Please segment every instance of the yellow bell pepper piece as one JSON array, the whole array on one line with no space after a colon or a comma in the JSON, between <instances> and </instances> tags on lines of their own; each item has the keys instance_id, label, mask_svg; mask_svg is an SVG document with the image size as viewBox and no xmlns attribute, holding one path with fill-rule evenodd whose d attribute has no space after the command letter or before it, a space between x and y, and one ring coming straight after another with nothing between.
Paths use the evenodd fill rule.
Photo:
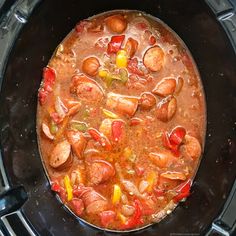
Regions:
<instances>
[{"instance_id":1,"label":"yellow bell pepper piece","mask_svg":"<svg viewBox=\"0 0 236 236\"><path fill-rule=\"evenodd\" d=\"M150 191L148 192L152 191L153 186L156 182L157 181L157 177L156 173L152 171L152 172L149 173L147 177L147 181L149 184L148 189L147 187L147 191Z\"/></svg>"},{"instance_id":2,"label":"yellow bell pepper piece","mask_svg":"<svg viewBox=\"0 0 236 236\"><path fill-rule=\"evenodd\" d=\"M122 214L119 212L117 214L118 217L122 223L123 224L125 224L127 222L127 218Z\"/></svg>"},{"instance_id":3,"label":"yellow bell pepper piece","mask_svg":"<svg viewBox=\"0 0 236 236\"><path fill-rule=\"evenodd\" d=\"M123 68L127 67L128 59L127 54L125 50L120 50L117 52L116 59L116 66L119 68Z\"/></svg>"},{"instance_id":4,"label":"yellow bell pepper piece","mask_svg":"<svg viewBox=\"0 0 236 236\"><path fill-rule=\"evenodd\" d=\"M104 109L103 110L104 115L105 115L110 118L115 119L119 118L118 117L116 114L108 110Z\"/></svg>"},{"instance_id":5,"label":"yellow bell pepper piece","mask_svg":"<svg viewBox=\"0 0 236 236\"><path fill-rule=\"evenodd\" d=\"M70 179L68 175L67 174L64 178L64 183L67 194L67 200L70 201L72 200L73 196L73 192L72 187L70 181Z\"/></svg>"},{"instance_id":6,"label":"yellow bell pepper piece","mask_svg":"<svg viewBox=\"0 0 236 236\"><path fill-rule=\"evenodd\" d=\"M98 77L104 78L108 75L108 71L106 70L99 70L98 74L100 76Z\"/></svg>"},{"instance_id":7,"label":"yellow bell pepper piece","mask_svg":"<svg viewBox=\"0 0 236 236\"><path fill-rule=\"evenodd\" d=\"M115 204L119 203L121 197L121 193L122 195L121 189L119 185L115 184L113 190L112 203Z\"/></svg>"}]
</instances>

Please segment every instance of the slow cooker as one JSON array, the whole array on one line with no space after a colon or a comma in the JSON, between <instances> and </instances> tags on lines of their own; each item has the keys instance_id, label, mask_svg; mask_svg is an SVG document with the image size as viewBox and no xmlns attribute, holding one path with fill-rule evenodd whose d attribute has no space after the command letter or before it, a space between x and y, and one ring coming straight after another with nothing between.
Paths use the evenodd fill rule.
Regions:
<instances>
[{"instance_id":1,"label":"slow cooker","mask_svg":"<svg viewBox=\"0 0 236 236\"><path fill-rule=\"evenodd\" d=\"M173 29L184 41L190 50L195 60L199 70L206 95L207 115L207 130L204 154L189 198L178 206L176 210L162 221L147 228L130 234L147 236L156 235L166 236L183 235L236 235L236 93L236 0L230 0L115 0L111 1L105 0L96 1L60 0L43 1L39 0L0 0L0 146L0 235L41 235L45 236L54 235L97 235L113 235L89 226L76 218L59 202L50 190L49 183L43 168L38 150L36 132L36 121L37 91L40 85L42 68L46 65L55 48L75 25L78 21L98 13L114 9L134 9L143 11L161 19Z\"/></svg>"}]
</instances>

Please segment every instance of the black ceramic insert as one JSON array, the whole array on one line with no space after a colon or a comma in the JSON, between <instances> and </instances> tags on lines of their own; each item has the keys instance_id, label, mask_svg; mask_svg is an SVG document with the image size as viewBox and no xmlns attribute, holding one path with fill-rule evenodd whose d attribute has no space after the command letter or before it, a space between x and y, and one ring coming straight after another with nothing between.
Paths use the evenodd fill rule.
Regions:
<instances>
[{"instance_id":1,"label":"black ceramic insert","mask_svg":"<svg viewBox=\"0 0 236 236\"><path fill-rule=\"evenodd\" d=\"M0 96L0 131L1 153L7 179L1 184L5 186L5 196L11 195L6 189L24 187L27 198L19 195L19 199L22 203L19 211L2 219L4 223L8 223L19 235L36 234L45 236L50 235L86 235L110 235L110 234L90 227L78 220L62 206L50 189L40 158L37 145L35 125L37 98L37 91L40 85L42 68L46 65L55 48L74 26L80 20L101 12L114 9L134 9L144 11L162 20L172 28L184 41L190 50L196 62L200 72L206 96L207 110L207 132L205 150L201 164L193 185L191 196L170 215L161 222L131 235L159 235L163 236L176 235L206 235L213 222L216 227L211 231L211 235L220 235L216 228L219 224L223 231L230 232L234 222L230 222L228 218L234 220L235 213L230 215L224 214L223 221L218 224L215 220L221 212L234 182L236 175L236 64L236 57L229 39L222 27L218 17L218 9L220 13L222 5L217 1L211 6L216 16L204 1L196 0L107 0L95 1L91 0L83 1L76 0L26 1L13 1L26 4L11 17L19 16L16 23L11 20L5 24L10 24L15 33L3 42L5 46L0 45L0 51L7 57L7 43L14 43L8 60L4 59L7 69L0 72L0 79L3 78ZM33 8L25 11L30 4L40 2L32 13ZM21 230L22 224L29 224L30 228L25 231ZM231 8L227 9L228 14L234 10L232 3L228 2ZM5 30L0 29L0 38L4 39ZM3 61L1 59L0 68L4 69ZM224 221L232 225L220 225ZM24 217L25 221L21 222L19 217ZM7 235L5 226L1 229Z\"/></svg>"}]
</instances>

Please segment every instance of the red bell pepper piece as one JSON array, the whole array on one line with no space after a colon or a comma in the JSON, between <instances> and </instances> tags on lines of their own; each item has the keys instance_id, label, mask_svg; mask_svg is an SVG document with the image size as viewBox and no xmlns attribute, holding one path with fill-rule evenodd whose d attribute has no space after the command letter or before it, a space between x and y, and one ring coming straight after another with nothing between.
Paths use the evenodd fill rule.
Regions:
<instances>
[{"instance_id":1,"label":"red bell pepper piece","mask_svg":"<svg viewBox=\"0 0 236 236\"><path fill-rule=\"evenodd\" d=\"M127 67L129 72L140 76L144 76L144 72L139 69L138 66L138 60L137 58L133 58L131 59L130 59L128 63L128 67Z\"/></svg>"},{"instance_id":2,"label":"red bell pepper piece","mask_svg":"<svg viewBox=\"0 0 236 236\"><path fill-rule=\"evenodd\" d=\"M143 224L143 219L141 218L142 214L141 209L139 205L140 204L138 200L136 200L138 199L134 200L135 207L135 211L132 217L125 223L120 227L123 229L128 229L133 228L139 225Z\"/></svg>"},{"instance_id":3,"label":"red bell pepper piece","mask_svg":"<svg viewBox=\"0 0 236 236\"><path fill-rule=\"evenodd\" d=\"M178 193L173 199L174 202L176 203L189 196L190 194L190 189L192 184L192 180L190 179L181 184L176 188L176 192L178 192Z\"/></svg>"},{"instance_id":4,"label":"red bell pepper piece","mask_svg":"<svg viewBox=\"0 0 236 236\"><path fill-rule=\"evenodd\" d=\"M177 156L179 156L179 148L186 134L186 130L182 127L181 128L180 126L173 129L169 135L168 132L164 132L162 136L162 141L164 146L168 148Z\"/></svg>"},{"instance_id":5,"label":"red bell pepper piece","mask_svg":"<svg viewBox=\"0 0 236 236\"><path fill-rule=\"evenodd\" d=\"M52 91L52 87L55 82L56 76L55 70L49 67L45 67L43 70L43 82L38 95L40 104L43 105L46 101L46 99L49 93L50 92Z\"/></svg>"},{"instance_id":6,"label":"red bell pepper piece","mask_svg":"<svg viewBox=\"0 0 236 236\"><path fill-rule=\"evenodd\" d=\"M164 132L162 136L162 140L164 147L165 147L171 150L174 155L178 157L179 155L179 149L178 151L179 146L175 144L171 144L170 141L168 132Z\"/></svg>"},{"instance_id":7,"label":"red bell pepper piece","mask_svg":"<svg viewBox=\"0 0 236 236\"><path fill-rule=\"evenodd\" d=\"M116 36L112 36L110 42L108 44L107 53L109 54L113 53L117 53L120 49L123 42L125 38L125 35L120 35Z\"/></svg>"},{"instance_id":8,"label":"red bell pepper piece","mask_svg":"<svg viewBox=\"0 0 236 236\"><path fill-rule=\"evenodd\" d=\"M101 144L101 146L102 146L106 149L104 150L110 151L112 148L111 144L107 137L96 130L96 129L91 128L87 130L89 131L88 132L93 139Z\"/></svg>"},{"instance_id":9,"label":"red bell pepper piece","mask_svg":"<svg viewBox=\"0 0 236 236\"><path fill-rule=\"evenodd\" d=\"M117 121L113 121L112 124L112 134L114 141L117 141L115 142L119 141L122 135L124 126L124 122L123 121L119 121L119 120Z\"/></svg>"},{"instance_id":10,"label":"red bell pepper piece","mask_svg":"<svg viewBox=\"0 0 236 236\"><path fill-rule=\"evenodd\" d=\"M130 122L130 126L135 126L140 124L143 120L139 118L135 117L131 119Z\"/></svg>"},{"instance_id":11,"label":"red bell pepper piece","mask_svg":"<svg viewBox=\"0 0 236 236\"><path fill-rule=\"evenodd\" d=\"M45 90L50 92L51 90L52 92L52 86L55 82L56 77L55 70L49 67L45 67L43 70L43 76L44 82L43 80L44 85L45 86L43 86Z\"/></svg>"},{"instance_id":12,"label":"red bell pepper piece","mask_svg":"<svg viewBox=\"0 0 236 236\"><path fill-rule=\"evenodd\" d=\"M101 223L104 227L108 227L110 223L111 223L115 220L116 214L115 212L111 210L106 210L108 211L104 211L100 213L100 217Z\"/></svg>"},{"instance_id":13,"label":"red bell pepper piece","mask_svg":"<svg viewBox=\"0 0 236 236\"><path fill-rule=\"evenodd\" d=\"M186 134L186 130L182 127L177 127L175 128L174 128L169 136L170 143L173 145L180 145L183 141L184 138Z\"/></svg>"}]
</instances>

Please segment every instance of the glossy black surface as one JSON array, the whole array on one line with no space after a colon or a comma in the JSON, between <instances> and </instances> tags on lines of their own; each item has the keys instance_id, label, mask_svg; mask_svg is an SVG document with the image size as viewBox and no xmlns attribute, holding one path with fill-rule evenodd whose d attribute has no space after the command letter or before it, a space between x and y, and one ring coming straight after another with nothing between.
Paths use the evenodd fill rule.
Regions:
<instances>
[{"instance_id":1,"label":"glossy black surface","mask_svg":"<svg viewBox=\"0 0 236 236\"><path fill-rule=\"evenodd\" d=\"M236 78L236 57L226 35L206 4L202 1L176 0L145 1L129 0L108 0L79 2L78 0L62 1L43 1L31 17L23 29L12 51L4 78L0 99L0 113L1 141L4 163L12 186L23 185L28 193L28 199L22 208L25 215L40 235L108 235L108 234L90 227L80 222L64 209L51 192L41 162L37 147L35 127L35 120L37 96L37 90L40 84L42 68L46 65L54 49L79 20L104 11L114 9L133 9L142 10L161 19L171 27L183 39L190 50L198 66L206 94L208 119L206 143L204 156L192 189L192 194L185 203L180 205L173 213L160 223L139 232L133 233L133 235L163 235L192 233L205 235L205 231L220 212L231 188L236 175Z\"/></svg>"}]
</instances>

